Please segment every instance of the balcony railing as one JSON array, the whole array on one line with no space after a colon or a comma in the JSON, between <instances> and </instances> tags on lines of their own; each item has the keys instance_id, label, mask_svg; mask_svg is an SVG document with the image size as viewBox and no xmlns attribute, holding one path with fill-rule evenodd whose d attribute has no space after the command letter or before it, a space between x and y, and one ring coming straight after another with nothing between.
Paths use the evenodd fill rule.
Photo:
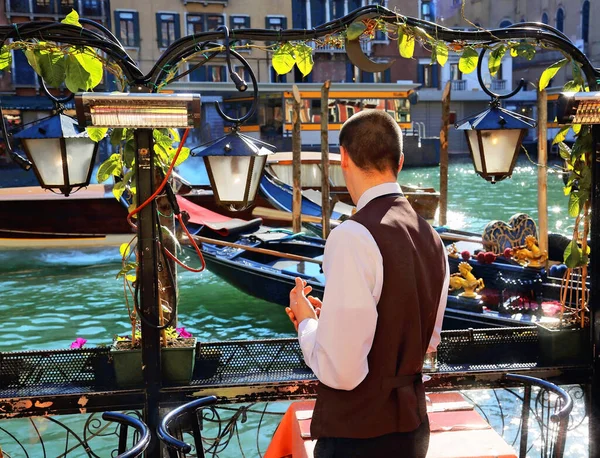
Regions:
<instances>
[{"instance_id":1,"label":"balcony railing","mask_svg":"<svg viewBox=\"0 0 600 458\"><path fill-rule=\"evenodd\" d=\"M506 80L492 80L491 87L491 88L493 91L502 90L506 90Z\"/></svg>"},{"instance_id":2,"label":"balcony railing","mask_svg":"<svg viewBox=\"0 0 600 458\"><path fill-rule=\"evenodd\" d=\"M466 80L452 80L452 91L465 91L466 89Z\"/></svg>"},{"instance_id":3,"label":"balcony railing","mask_svg":"<svg viewBox=\"0 0 600 458\"><path fill-rule=\"evenodd\" d=\"M336 46L327 44L323 45L312 43L311 45L316 52L337 53L344 53L346 52L345 48L342 43L341 47ZM371 54L372 48L372 41L361 41L361 48L364 53L368 55Z\"/></svg>"}]
</instances>

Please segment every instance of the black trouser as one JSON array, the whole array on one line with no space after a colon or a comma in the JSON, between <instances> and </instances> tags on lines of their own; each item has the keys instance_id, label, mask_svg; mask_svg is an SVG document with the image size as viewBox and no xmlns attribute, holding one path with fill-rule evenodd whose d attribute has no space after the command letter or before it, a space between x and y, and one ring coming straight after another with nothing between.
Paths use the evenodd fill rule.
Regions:
<instances>
[{"instance_id":1,"label":"black trouser","mask_svg":"<svg viewBox=\"0 0 600 458\"><path fill-rule=\"evenodd\" d=\"M378 437L365 439L343 438L318 438L314 451L314 458L394 458L398 457L405 458L425 458L428 450L430 433L429 422L427 418L415 431L404 433L393 433Z\"/></svg>"}]
</instances>

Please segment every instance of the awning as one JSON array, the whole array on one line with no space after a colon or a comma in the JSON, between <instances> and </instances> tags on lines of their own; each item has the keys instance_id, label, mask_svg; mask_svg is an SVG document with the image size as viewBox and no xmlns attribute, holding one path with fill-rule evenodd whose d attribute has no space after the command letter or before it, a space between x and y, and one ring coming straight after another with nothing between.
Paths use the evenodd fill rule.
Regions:
<instances>
[{"instance_id":1,"label":"awning","mask_svg":"<svg viewBox=\"0 0 600 458\"><path fill-rule=\"evenodd\" d=\"M7 95L0 95L0 103L4 109L37 110L49 111L53 110L54 106L53 102L48 98L44 96L29 96ZM70 101L63 106L69 109L75 108L73 101Z\"/></svg>"}]
</instances>

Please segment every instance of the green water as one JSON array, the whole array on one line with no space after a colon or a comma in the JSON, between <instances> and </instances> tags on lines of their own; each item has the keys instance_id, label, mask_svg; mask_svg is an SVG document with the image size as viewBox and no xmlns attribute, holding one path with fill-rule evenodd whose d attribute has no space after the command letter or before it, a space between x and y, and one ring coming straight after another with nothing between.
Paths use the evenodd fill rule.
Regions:
<instances>
[{"instance_id":1,"label":"green water","mask_svg":"<svg viewBox=\"0 0 600 458\"><path fill-rule=\"evenodd\" d=\"M0 251L0 309L1 351L35 350L67 348L78 336L87 339L89 345L110 344L113 334L126 334L129 328L121 283L115 279L119 257L116 247L84 250L14 250ZM293 329L282 308L250 297L236 290L208 272L195 274L179 269L180 300L179 315L180 323L201 340L251 339L293 337ZM508 220L514 213L525 212L537 219L537 170L525 161L516 169L512 179L492 185L477 177L467 162L457 162L450 165L448 226L459 229L481 231L487 222L494 219ZM571 222L566 210L567 198L563 195L561 176L550 172L548 182L549 225L551 231L567 233ZM439 170L433 167L404 170L399 182L439 187ZM247 452L245 456L258 456L256 449L256 429L260 415L252 414L242 429L242 443ZM583 456L587 441L586 422L569 435L570 456ZM23 420L0 421L0 444L7 452L9 443L2 434L2 427L32 437L31 426L22 429ZM280 417L266 415L259 437L260 448L264 451ZM222 456L241 457L239 449L232 445ZM284 411L287 403L268 406L270 410ZM490 398L489 392L478 392L478 400L482 402ZM27 456L13 450L12 457ZM86 456L75 451L67 456ZM109 456L105 448L99 456ZM70 419L70 423L76 424L78 419Z\"/></svg>"}]
</instances>

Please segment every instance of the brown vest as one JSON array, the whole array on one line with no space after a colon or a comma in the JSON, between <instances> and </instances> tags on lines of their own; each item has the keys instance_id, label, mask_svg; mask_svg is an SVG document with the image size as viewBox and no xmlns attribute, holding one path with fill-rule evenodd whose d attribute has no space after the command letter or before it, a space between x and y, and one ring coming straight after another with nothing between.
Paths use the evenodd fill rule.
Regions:
<instances>
[{"instance_id":1,"label":"brown vest","mask_svg":"<svg viewBox=\"0 0 600 458\"><path fill-rule=\"evenodd\" d=\"M445 276L445 251L440 239L430 225L416 214L406 199L395 194L374 199L350 219L364 225L372 235L382 255L384 276L381 297L377 305L378 319L373 343L368 358L369 375L352 391L338 390L319 383L311 428L312 437L371 438L395 432L408 432L417 429L426 416L425 394L421 378L423 361L434 327Z\"/></svg>"}]
</instances>

